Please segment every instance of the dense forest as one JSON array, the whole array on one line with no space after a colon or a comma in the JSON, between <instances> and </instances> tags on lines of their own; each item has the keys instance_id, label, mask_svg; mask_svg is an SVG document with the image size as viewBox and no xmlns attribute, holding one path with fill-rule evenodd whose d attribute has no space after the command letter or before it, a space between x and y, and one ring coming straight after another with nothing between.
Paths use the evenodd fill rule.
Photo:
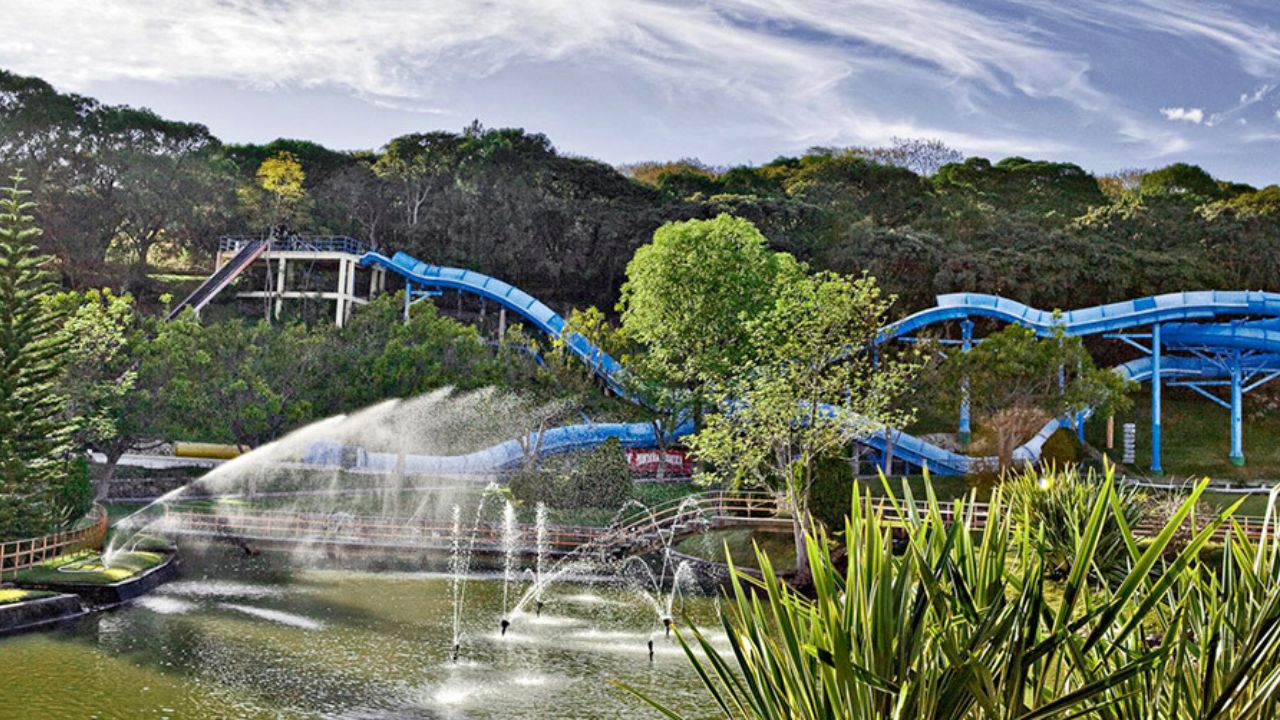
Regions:
<instances>
[{"instance_id":1,"label":"dense forest","mask_svg":"<svg viewBox=\"0 0 1280 720\"><path fill-rule=\"evenodd\" d=\"M1071 163L1010 158L995 163L963 155L935 141L901 140L886 148L816 148L758 166L715 168L690 159L619 167L559 153L547 137L517 129L486 129L477 122L457 133L429 132L392 138L378 151L338 152L303 140L278 140L265 145L225 145L202 125L166 120L149 111L105 104L56 90L41 80L0 73L0 172L23 171L34 194L44 250L56 256L62 283L70 289L122 286L142 299L159 295L156 268L207 267L218 234L263 232L276 218L259 193L259 170L269 158L295 157L303 172L301 192L289 210L289 222L297 231L350 234L378 247L497 275L561 307L614 306L626 262L663 222L732 213L755 222L776 249L787 250L817 268L871 273L900 298L898 313L928 305L936 293L969 290L1001 293L1039 306L1066 308L1166 291L1212 288L1276 289L1280 258L1280 187L1256 188L1213 178L1196 166L1175 164L1153 170L1129 169L1098 177Z\"/></svg>"}]
</instances>

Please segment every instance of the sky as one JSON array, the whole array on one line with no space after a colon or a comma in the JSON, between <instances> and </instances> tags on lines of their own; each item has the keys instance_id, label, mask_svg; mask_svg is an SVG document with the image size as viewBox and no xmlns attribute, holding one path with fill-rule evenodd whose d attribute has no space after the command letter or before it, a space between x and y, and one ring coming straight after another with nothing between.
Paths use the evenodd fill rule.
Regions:
<instances>
[{"instance_id":1,"label":"sky","mask_svg":"<svg viewBox=\"0 0 1280 720\"><path fill-rule=\"evenodd\" d=\"M966 0L360 0L5 0L0 20L0 68L44 78L60 89L154 110L167 117L204 123L226 142L263 142L279 137L310 139L338 149L375 149L397 134L440 129L459 130L475 119L490 127L519 127L546 134L561 151L614 163L695 157L714 165L760 163L813 146L883 145L895 138L938 138L968 154L997 158L1012 155L1075 162L1097 173L1183 161L1198 163L1220 178L1265 185L1280 181L1280 0Z\"/></svg>"}]
</instances>

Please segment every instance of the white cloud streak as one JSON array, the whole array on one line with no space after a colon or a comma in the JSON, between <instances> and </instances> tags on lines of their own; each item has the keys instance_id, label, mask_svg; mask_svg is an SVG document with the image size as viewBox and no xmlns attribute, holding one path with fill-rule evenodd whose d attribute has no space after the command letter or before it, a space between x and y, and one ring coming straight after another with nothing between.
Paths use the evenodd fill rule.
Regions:
<instances>
[{"instance_id":1,"label":"white cloud streak","mask_svg":"<svg viewBox=\"0 0 1280 720\"><path fill-rule=\"evenodd\" d=\"M1064 122L1102 121L1118 137L1158 154L1185 148L1185 141L1099 89L1091 80L1089 58L1066 50L1048 30L1028 20L996 15L942 0L473 0L462 2L411 0L186 0L166 3L153 0L6 0L0 19L0 66L43 77L72 90L119 79L164 82L219 80L259 89L283 87L336 88L385 107L447 113L449 94L513 68L574 66L642 85L662 102L717 104L742 111L741 123L796 143L883 143L893 136L935 136L971 152L1063 152L1070 149L1060 141L1033 135L992 109L1003 99L1022 97L1057 103L1078 113ZM1073 3L1023 0L1042 16L1093 24L1119 22L1206 40L1235 53L1252 72L1280 68L1280 40L1267 28L1252 27L1227 12L1187 0L1136 0L1129 4L1089 0ZM970 122L921 121L909 112L879 106L876 91L937 98Z\"/></svg>"},{"instance_id":2,"label":"white cloud streak","mask_svg":"<svg viewBox=\"0 0 1280 720\"><path fill-rule=\"evenodd\" d=\"M9 0L0 21L0 64L76 90L95 82L130 80L172 82L213 78L263 90L283 86L340 88L383 106L441 111L433 100L443 88L478 81L516 66L571 63L638 79L660 95L700 101L719 100L764 115L759 124L798 142L883 142L895 135L932 135L976 152L1061 150L1059 142L1019 137L1007 127L972 133L922 124L911 117L874 107L860 87L901 81L964 103L973 93L1020 94L1099 107L1106 99L1087 82L1087 61L1052 49L1022 27L937 0L782 0L726 0L692 3L657 0L479 0L463 3L381 0L352 3L329 0L187 0L177 3L131 0L92 3L72 0Z\"/></svg>"}]
</instances>

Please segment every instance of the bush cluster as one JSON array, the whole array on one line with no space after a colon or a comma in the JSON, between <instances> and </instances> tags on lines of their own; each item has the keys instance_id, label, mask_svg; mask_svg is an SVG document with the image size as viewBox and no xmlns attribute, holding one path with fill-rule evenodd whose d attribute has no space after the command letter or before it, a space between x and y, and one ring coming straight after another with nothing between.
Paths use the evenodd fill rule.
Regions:
<instances>
[{"instance_id":1,"label":"bush cluster","mask_svg":"<svg viewBox=\"0 0 1280 720\"><path fill-rule=\"evenodd\" d=\"M618 508L631 497L633 479L620 443L615 439L610 439L591 451L549 460L536 467L523 469L513 474L508 481L513 497L526 504L542 503L558 509L593 508Z\"/></svg>"}]
</instances>

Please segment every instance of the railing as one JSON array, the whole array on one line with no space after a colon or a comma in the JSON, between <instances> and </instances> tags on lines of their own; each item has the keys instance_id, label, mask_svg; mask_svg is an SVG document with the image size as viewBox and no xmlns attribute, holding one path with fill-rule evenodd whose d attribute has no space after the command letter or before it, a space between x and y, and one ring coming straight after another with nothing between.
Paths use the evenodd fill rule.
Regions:
<instances>
[{"instance_id":1,"label":"railing","mask_svg":"<svg viewBox=\"0 0 1280 720\"><path fill-rule=\"evenodd\" d=\"M449 548L454 541L453 524L434 520L417 521L371 516L274 511L169 509L161 530L205 536L297 543L311 542L406 548ZM606 550L634 550L667 542L684 535L718 527L785 524L790 522L776 496L764 493L731 493L715 491L689 496L622 517L609 527L551 526L545 529L545 542L553 551L567 552L588 544ZM942 502L937 509L944 523L963 522L976 529L986 527L991 505L977 502ZM869 499L884 525L904 527L912 522L911 511L924 518L931 510L925 501L896 506L886 499ZM465 540L479 550L502 548L504 528L497 522L464 527ZM1243 516L1234 519L1249 539L1256 541L1261 538L1266 524L1263 518ZM1148 518L1131 528L1139 538L1158 535L1164 523ZM534 525L523 524L519 528L527 547L533 547ZM1235 530L1229 524L1215 532L1214 539L1220 542Z\"/></svg>"},{"instance_id":2,"label":"railing","mask_svg":"<svg viewBox=\"0 0 1280 720\"><path fill-rule=\"evenodd\" d=\"M16 575L19 571L71 552L100 547L105 539L108 527L106 510L101 506L95 505L89 517L73 528L44 536L17 540L0 543L0 580Z\"/></svg>"},{"instance_id":3,"label":"railing","mask_svg":"<svg viewBox=\"0 0 1280 720\"><path fill-rule=\"evenodd\" d=\"M269 239L268 252L334 252L358 255L363 255L370 249L364 243L347 236L328 236L294 235L278 238L270 238L264 236L237 235L239 236L223 236L219 241L219 254L236 253L246 245Z\"/></svg>"},{"instance_id":4,"label":"railing","mask_svg":"<svg viewBox=\"0 0 1280 720\"><path fill-rule=\"evenodd\" d=\"M216 511L170 510L165 516L161 529L180 533L251 540L299 542L324 542L385 547L415 547L430 548L449 547L453 541L452 523L403 521L375 516L359 516L342 513L328 514L269 511L252 512L241 510L226 512ZM550 547L563 550L575 548L599 537L599 529L567 526L547 527L546 540ZM501 546L504 530L500 523L464 527L466 538L480 546ZM533 527L521 526L521 532L531 537Z\"/></svg>"}]
</instances>

